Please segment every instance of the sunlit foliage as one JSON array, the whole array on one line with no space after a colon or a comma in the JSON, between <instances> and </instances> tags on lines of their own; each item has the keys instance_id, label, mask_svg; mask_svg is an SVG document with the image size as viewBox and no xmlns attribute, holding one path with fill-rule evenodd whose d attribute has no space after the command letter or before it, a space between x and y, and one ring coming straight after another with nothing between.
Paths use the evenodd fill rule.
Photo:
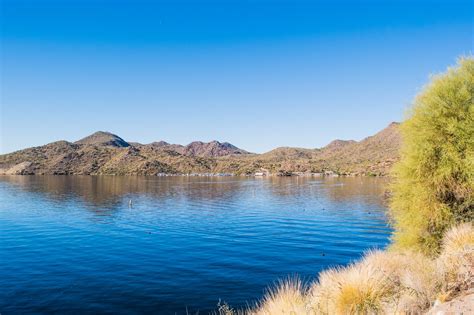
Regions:
<instances>
[{"instance_id":1,"label":"sunlit foliage","mask_svg":"<svg viewBox=\"0 0 474 315\"><path fill-rule=\"evenodd\" d=\"M474 108L473 98L474 86L474 59L470 57L460 59L457 66L438 76L433 77L431 83L417 96L408 118L401 126L402 142L401 160L394 169L395 181L393 188L393 196L390 207L395 229L394 240L394 247L417 249L431 255L439 251L440 241L444 231L454 223L474 220Z\"/></svg>"}]
</instances>

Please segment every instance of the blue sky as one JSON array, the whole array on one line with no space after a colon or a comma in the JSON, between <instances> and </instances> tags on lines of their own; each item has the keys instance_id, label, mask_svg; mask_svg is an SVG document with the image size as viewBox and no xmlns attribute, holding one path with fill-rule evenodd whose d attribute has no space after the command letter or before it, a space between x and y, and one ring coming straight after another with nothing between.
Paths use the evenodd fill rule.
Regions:
<instances>
[{"instance_id":1,"label":"blue sky","mask_svg":"<svg viewBox=\"0 0 474 315\"><path fill-rule=\"evenodd\" d=\"M111 131L129 141L150 142L158 140L186 144L194 140L212 140L227 141L252 152L264 152L279 146L320 147L337 138L359 140L378 131L393 121L401 121L415 94L427 83L430 75L443 71L459 57L473 52L473 1L178 1L1 0L1 154L62 139L74 141L97 130Z\"/></svg>"}]
</instances>

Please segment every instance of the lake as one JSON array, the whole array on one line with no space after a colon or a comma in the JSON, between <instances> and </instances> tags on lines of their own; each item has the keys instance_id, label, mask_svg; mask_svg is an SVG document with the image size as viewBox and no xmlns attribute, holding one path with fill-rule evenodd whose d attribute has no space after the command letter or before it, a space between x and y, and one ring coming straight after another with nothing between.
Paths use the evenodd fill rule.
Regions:
<instances>
[{"instance_id":1,"label":"lake","mask_svg":"<svg viewBox=\"0 0 474 315\"><path fill-rule=\"evenodd\" d=\"M266 288L277 280L297 275L306 281L313 281L319 271L328 267L348 263L358 258L368 249L386 247L391 230L387 225L383 195L387 181L382 178L338 178L292 177L285 178L189 177L36 176L0 176L0 314L34 313L187 314L206 314L215 309L219 299L237 308L251 305L264 294Z\"/></svg>"}]
</instances>

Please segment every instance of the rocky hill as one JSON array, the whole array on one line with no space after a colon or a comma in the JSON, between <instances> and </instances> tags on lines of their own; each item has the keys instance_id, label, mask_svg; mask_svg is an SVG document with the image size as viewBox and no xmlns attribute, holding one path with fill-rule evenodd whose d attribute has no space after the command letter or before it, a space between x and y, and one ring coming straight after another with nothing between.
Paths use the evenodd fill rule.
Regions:
<instances>
[{"instance_id":1,"label":"rocky hill","mask_svg":"<svg viewBox=\"0 0 474 315\"><path fill-rule=\"evenodd\" d=\"M200 142L201 141L196 141L187 145L184 149L184 154L191 156L212 157L216 157L232 155L250 154L247 151L240 149L233 145L227 142L221 143L217 141L213 141L208 143Z\"/></svg>"},{"instance_id":2,"label":"rocky hill","mask_svg":"<svg viewBox=\"0 0 474 315\"><path fill-rule=\"evenodd\" d=\"M231 158L220 158L217 168L218 171L231 171L237 173L250 173L256 170L268 171L273 174L280 174L284 175L296 172L325 172L330 171L338 174L363 175L387 175L391 167L399 158L398 152L401 142L398 123L392 123L386 128L374 135L357 142L352 140L347 141L341 140L335 140L325 147L318 149L311 149L284 147L278 148L263 154L246 156L239 159Z\"/></svg>"},{"instance_id":3,"label":"rocky hill","mask_svg":"<svg viewBox=\"0 0 474 315\"><path fill-rule=\"evenodd\" d=\"M335 140L325 147L318 149L311 149L284 147L278 148L263 154L252 154L229 143L216 141L206 142L195 141L185 146L162 141L145 144L127 142L118 136L108 132L97 132L76 142L59 141L42 146L27 149L0 156L0 174L98 174L121 175L156 175L161 173L172 174L205 173L219 173L252 174L258 171L264 171L273 174L287 175L297 172L334 172L340 174L365 175L386 175L394 162L398 160L398 151L400 144L400 137L397 123L393 123L378 133L359 142L353 141Z\"/></svg>"},{"instance_id":4,"label":"rocky hill","mask_svg":"<svg viewBox=\"0 0 474 315\"><path fill-rule=\"evenodd\" d=\"M322 149L317 155L317 159L321 161L326 169L333 169L343 173L351 172L360 173L368 173L372 174L387 173L390 168L399 157L398 153L401 143L401 138L399 132L399 123L394 122L384 129L376 134L366 138L359 142L352 141L348 141L343 144L335 145L332 143Z\"/></svg>"},{"instance_id":5,"label":"rocky hill","mask_svg":"<svg viewBox=\"0 0 474 315\"><path fill-rule=\"evenodd\" d=\"M120 147L128 147L131 145L118 136L111 133L102 131L98 131L93 134L86 137L80 140L75 142L76 144L91 145L105 146Z\"/></svg>"},{"instance_id":6,"label":"rocky hill","mask_svg":"<svg viewBox=\"0 0 474 315\"><path fill-rule=\"evenodd\" d=\"M180 145L176 144L170 144L164 141L157 141L159 142L154 142L147 145L141 145L142 148L147 146L162 150L170 151L174 151L180 154L187 156L210 157L218 157L232 155L239 155L248 154L250 153L237 147L227 142L221 143L217 141L206 142L196 141L192 142L185 146Z\"/></svg>"}]
</instances>

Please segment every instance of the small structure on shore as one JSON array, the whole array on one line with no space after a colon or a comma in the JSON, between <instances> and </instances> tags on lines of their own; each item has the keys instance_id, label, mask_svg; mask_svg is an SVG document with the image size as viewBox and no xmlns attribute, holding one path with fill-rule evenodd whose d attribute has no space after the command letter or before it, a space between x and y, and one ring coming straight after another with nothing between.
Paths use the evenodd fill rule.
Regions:
<instances>
[{"instance_id":1,"label":"small structure on shore","mask_svg":"<svg viewBox=\"0 0 474 315\"><path fill-rule=\"evenodd\" d=\"M266 169L261 169L257 171L254 174L255 177L259 177L268 176L270 175L270 172Z\"/></svg>"}]
</instances>

